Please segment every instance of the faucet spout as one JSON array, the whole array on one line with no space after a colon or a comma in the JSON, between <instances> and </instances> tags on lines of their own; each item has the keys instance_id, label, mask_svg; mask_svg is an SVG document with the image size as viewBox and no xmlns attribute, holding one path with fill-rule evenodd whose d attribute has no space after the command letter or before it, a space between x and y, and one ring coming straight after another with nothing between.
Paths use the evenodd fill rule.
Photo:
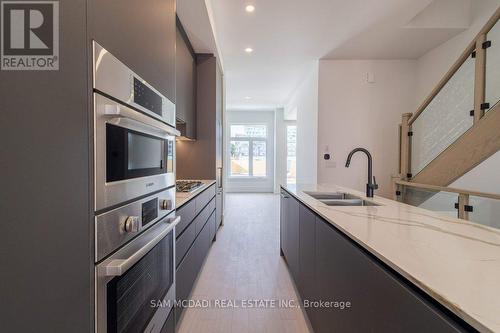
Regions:
<instances>
[{"instance_id":1,"label":"faucet spout","mask_svg":"<svg viewBox=\"0 0 500 333\"><path fill-rule=\"evenodd\" d=\"M372 164L372 157L370 153L367 149L363 148L354 148L349 154L346 161L345 166L347 169L350 165L352 156L357 152L362 152L366 154L368 161L368 182L366 188L366 196L369 197L373 197L374 193L374 190L378 188L378 185L376 184L375 177L373 177ZM373 178L373 183L372 181Z\"/></svg>"}]
</instances>

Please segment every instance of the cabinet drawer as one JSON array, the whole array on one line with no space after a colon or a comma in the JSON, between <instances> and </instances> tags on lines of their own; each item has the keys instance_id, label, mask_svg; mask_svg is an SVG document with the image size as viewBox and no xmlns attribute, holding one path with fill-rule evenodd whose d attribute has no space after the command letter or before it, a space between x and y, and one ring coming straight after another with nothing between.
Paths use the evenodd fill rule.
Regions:
<instances>
[{"instance_id":1,"label":"cabinet drawer","mask_svg":"<svg viewBox=\"0 0 500 333\"><path fill-rule=\"evenodd\" d=\"M176 296L177 300L185 300L189 299L190 294L210 246L209 233L210 229L207 223L202 230L178 267L176 271ZM179 307L176 307L176 318L179 319L183 309L180 305Z\"/></svg>"},{"instance_id":2,"label":"cabinet drawer","mask_svg":"<svg viewBox=\"0 0 500 333\"><path fill-rule=\"evenodd\" d=\"M193 223L194 224L196 225L196 234L200 233L200 232L206 223L215 208L215 197L201 212L195 219Z\"/></svg>"},{"instance_id":3,"label":"cabinet drawer","mask_svg":"<svg viewBox=\"0 0 500 333\"><path fill-rule=\"evenodd\" d=\"M195 198L196 206L196 214L198 214L206 205L206 204L210 202L215 195L215 183L201 193Z\"/></svg>"},{"instance_id":4,"label":"cabinet drawer","mask_svg":"<svg viewBox=\"0 0 500 333\"><path fill-rule=\"evenodd\" d=\"M217 227L216 224L216 212L212 212L212 214L209 218L208 222L206 223L209 225L210 233L210 241L213 241L215 237Z\"/></svg>"},{"instance_id":5,"label":"cabinet drawer","mask_svg":"<svg viewBox=\"0 0 500 333\"><path fill-rule=\"evenodd\" d=\"M178 237L191 222L194 218L196 214L196 205L195 200L191 200L176 211L177 215L181 217L181 221L179 223L176 227L176 237Z\"/></svg>"},{"instance_id":6,"label":"cabinet drawer","mask_svg":"<svg viewBox=\"0 0 500 333\"><path fill-rule=\"evenodd\" d=\"M192 222L176 240L176 266L177 268L196 237L196 224Z\"/></svg>"}]
</instances>

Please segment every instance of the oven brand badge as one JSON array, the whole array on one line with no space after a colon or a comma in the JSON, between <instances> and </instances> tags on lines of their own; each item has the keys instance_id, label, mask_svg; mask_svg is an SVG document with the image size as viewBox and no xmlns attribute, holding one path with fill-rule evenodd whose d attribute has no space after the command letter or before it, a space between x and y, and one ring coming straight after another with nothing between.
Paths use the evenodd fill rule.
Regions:
<instances>
[{"instance_id":1,"label":"oven brand badge","mask_svg":"<svg viewBox=\"0 0 500 333\"><path fill-rule=\"evenodd\" d=\"M59 1L1 1L1 70L59 70Z\"/></svg>"}]
</instances>

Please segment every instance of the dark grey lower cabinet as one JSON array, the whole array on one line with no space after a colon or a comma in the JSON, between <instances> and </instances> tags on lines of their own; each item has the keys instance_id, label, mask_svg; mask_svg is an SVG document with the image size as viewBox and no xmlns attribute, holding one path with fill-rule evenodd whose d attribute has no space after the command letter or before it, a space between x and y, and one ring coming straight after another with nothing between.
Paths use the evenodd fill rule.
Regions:
<instances>
[{"instance_id":1,"label":"dark grey lower cabinet","mask_svg":"<svg viewBox=\"0 0 500 333\"><path fill-rule=\"evenodd\" d=\"M291 197L284 197L282 200L282 209L285 210L285 217L282 221L282 250L293 278L297 281L299 274L299 202Z\"/></svg>"},{"instance_id":2,"label":"dark grey lower cabinet","mask_svg":"<svg viewBox=\"0 0 500 333\"><path fill-rule=\"evenodd\" d=\"M287 251L286 230L286 221L288 220L287 213L287 203L290 199L290 198L286 192L282 191L281 190L280 207L280 253L283 257Z\"/></svg>"},{"instance_id":3,"label":"dark grey lower cabinet","mask_svg":"<svg viewBox=\"0 0 500 333\"><path fill-rule=\"evenodd\" d=\"M186 300L188 299L197 277L204 260L208 252L211 243L210 234L210 223L206 223L199 234L183 260L179 265L176 272L176 298L179 300ZM184 308L180 307L176 307L176 318L179 319Z\"/></svg>"},{"instance_id":4,"label":"dark grey lower cabinet","mask_svg":"<svg viewBox=\"0 0 500 333\"><path fill-rule=\"evenodd\" d=\"M214 241L215 239L217 229L216 220L216 212L215 210L209 218L207 223L209 226L209 237L211 241Z\"/></svg>"},{"instance_id":5,"label":"dark grey lower cabinet","mask_svg":"<svg viewBox=\"0 0 500 333\"><path fill-rule=\"evenodd\" d=\"M318 220L316 224L316 278L317 294L323 301L339 301L350 302L351 308L342 310L337 308L323 308L315 312L315 317L311 320L316 333L327 332L458 332L462 331L459 326L454 323L432 305L406 286L385 269L357 247L337 230L324 221Z\"/></svg>"},{"instance_id":6,"label":"dark grey lower cabinet","mask_svg":"<svg viewBox=\"0 0 500 333\"><path fill-rule=\"evenodd\" d=\"M307 208L300 203L299 214L299 271L298 278L296 281L297 287L303 301L313 301L317 298L315 294L316 292L315 259L316 255L315 240L316 237L315 232L316 216ZM311 321L312 321L315 316L315 309L307 306L306 311Z\"/></svg>"},{"instance_id":7,"label":"dark grey lower cabinet","mask_svg":"<svg viewBox=\"0 0 500 333\"><path fill-rule=\"evenodd\" d=\"M287 193L282 190L280 224L281 248L302 300L310 302L306 310L315 333L332 332L467 332L471 329L465 324L424 296L407 281L357 245L347 236L322 219ZM321 302L329 302L330 307L321 306Z\"/></svg>"}]
</instances>

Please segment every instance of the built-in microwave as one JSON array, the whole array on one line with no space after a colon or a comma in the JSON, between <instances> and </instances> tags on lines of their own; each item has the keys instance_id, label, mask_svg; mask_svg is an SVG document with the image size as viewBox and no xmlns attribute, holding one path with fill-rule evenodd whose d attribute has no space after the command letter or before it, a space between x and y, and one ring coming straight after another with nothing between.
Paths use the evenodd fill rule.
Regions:
<instances>
[{"instance_id":1,"label":"built-in microwave","mask_svg":"<svg viewBox=\"0 0 500 333\"><path fill-rule=\"evenodd\" d=\"M95 166L95 210L100 211L175 185L175 139L177 132L165 124L99 94L95 92L94 96L95 108L95 137L94 144Z\"/></svg>"},{"instance_id":2,"label":"built-in microwave","mask_svg":"<svg viewBox=\"0 0 500 333\"><path fill-rule=\"evenodd\" d=\"M94 42L94 151L95 211L99 213L103 211L175 185L175 138L180 133L174 128L175 122L175 108L171 102L98 44Z\"/></svg>"},{"instance_id":3,"label":"built-in microwave","mask_svg":"<svg viewBox=\"0 0 500 333\"><path fill-rule=\"evenodd\" d=\"M175 104L137 74L130 69L116 57L96 42L93 40L93 55L94 59L93 64L93 86L94 90L103 95L111 97L130 106L136 110L150 116L175 128Z\"/></svg>"}]
</instances>

